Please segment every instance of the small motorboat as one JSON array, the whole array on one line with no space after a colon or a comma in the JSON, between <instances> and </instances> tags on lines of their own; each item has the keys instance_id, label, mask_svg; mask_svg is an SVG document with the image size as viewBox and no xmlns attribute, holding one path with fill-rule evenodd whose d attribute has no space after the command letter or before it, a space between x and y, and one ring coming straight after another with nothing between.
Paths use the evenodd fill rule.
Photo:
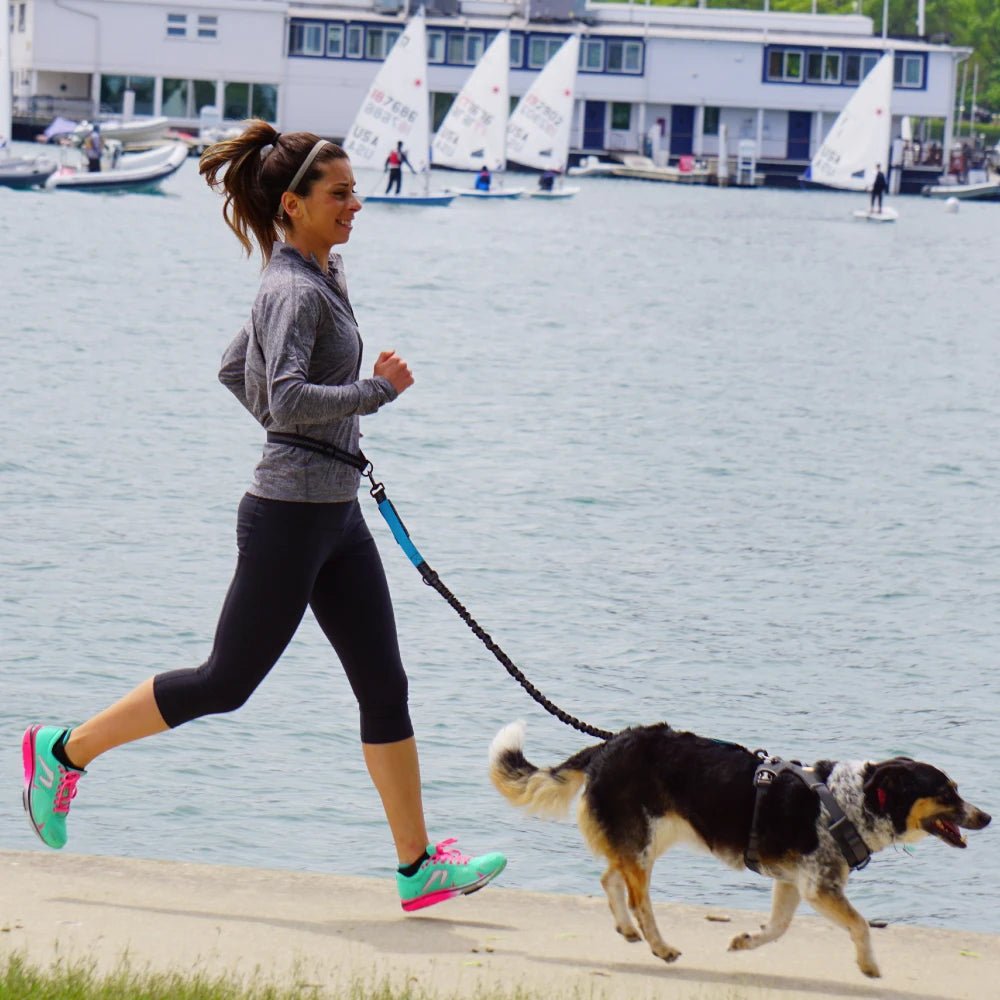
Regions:
<instances>
[{"instance_id":1,"label":"small motorboat","mask_svg":"<svg viewBox=\"0 0 1000 1000\"><path fill-rule=\"evenodd\" d=\"M572 176L613 176L614 169L621 166L621 162L600 160L597 156L588 155L583 157L577 165L568 168L567 173Z\"/></svg>"},{"instance_id":2,"label":"small motorboat","mask_svg":"<svg viewBox=\"0 0 1000 1000\"><path fill-rule=\"evenodd\" d=\"M54 189L99 192L135 192L152 191L182 166L188 155L187 143L177 141L169 143L147 152L124 155L114 155L110 158L109 165L96 172L89 172L85 165L75 166L63 165L47 180L47 187Z\"/></svg>"},{"instance_id":3,"label":"small motorboat","mask_svg":"<svg viewBox=\"0 0 1000 1000\"><path fill-rule=\"evenodd\" d=\"M26 189L34 187L42 187L57 168L57 163L53 160L43 157L35 158L0 158L0 187L7 187L17 189Z\"/></svg>"}]
</instances>

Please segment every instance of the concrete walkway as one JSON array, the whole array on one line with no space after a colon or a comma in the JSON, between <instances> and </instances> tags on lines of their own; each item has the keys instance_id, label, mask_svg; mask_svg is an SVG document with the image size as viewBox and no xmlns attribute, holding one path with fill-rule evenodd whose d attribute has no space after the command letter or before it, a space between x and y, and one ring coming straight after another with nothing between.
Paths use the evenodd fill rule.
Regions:
<instances>
[{"instance_id":1,"label":"concrete walkway","mask_svg":"<svg viewBox=\"0 0 1000 1000\"><path fill-rule=\"evenodd\" d=\"M799 917L783 940L747 954L727 952L729 938L760 923L759 916L735 910L727 923L709 918L723 915L690 906L659 904L655 911L665 938L684 952L670 967L651 955L644 943L629 944L616 934L604 898L545 895L493 887L407 917L401 910L391 881L66 854L0 851L0 958L18 950L44 966L55 956L93 958L102 969L114 967L125 953L135 968L235 973L281 984L306 983L335 987L355 980L409 982L441 997L470 997L479 989L510 993L520 986L548 999L562 997L679 1000L876 998L922 1000L980 1000L1000 996L1000 936L899 926L872 931L883 978L869 981L857 969L848 935L814 917Z\"/></svg>"}]
</instances>

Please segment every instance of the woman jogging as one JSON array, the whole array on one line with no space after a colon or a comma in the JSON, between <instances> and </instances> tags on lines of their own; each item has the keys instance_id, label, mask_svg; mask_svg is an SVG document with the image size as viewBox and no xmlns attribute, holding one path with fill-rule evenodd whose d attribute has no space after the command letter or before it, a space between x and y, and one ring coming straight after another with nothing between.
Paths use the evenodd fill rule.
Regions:
<instances>
[{"instance_id":1,"label":"woman jogging","mask_svg":"<svg viewBox=\"0 0 1000 1000\"><path fill-rule=\"evenodd\" d=\"M330 248L348 241L360 205L350 164L343 149L310 133L280 134L263 121L253 121L239 137L211 146L200 159L200 173L225 196L223 216L249 255L255 242L266 262L251 316L224 355L220 378L269 434L237 519L238 564L221 612L211 654L201 667L158 674L83 724L71 729L47 725L31 725L23 738L24 804L37 835L51 848L65 845L67 814L85 768L106 751L209 714L233 711L245 702L281 656L309 605L341 662L358 702L364 759L383 806L398 855L397 883L404 910L415 910L482 887L502 871L507 861L499 852L468 859L454 848L454 839L430 845L422 808L419 766L390 596L377 548L363 518L357 498L360 475L355 467L313 449L330 447L357 454L360 414L371 414L414 383L406 362L392 351L379 353L372 378L359 378L362 344L348 297L341 260Z\"/></svg>"}]
</instances>

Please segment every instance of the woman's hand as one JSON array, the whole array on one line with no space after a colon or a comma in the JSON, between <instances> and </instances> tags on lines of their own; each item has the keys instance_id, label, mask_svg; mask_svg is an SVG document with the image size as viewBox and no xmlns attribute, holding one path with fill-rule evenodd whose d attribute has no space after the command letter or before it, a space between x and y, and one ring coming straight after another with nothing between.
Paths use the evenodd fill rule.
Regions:
<instances>
[{"instance_id":1,"label":"woman's hand","mask_svg":"<svg viewBox=\"0 0 1000 1000\"><path fill-rule=\"evenodd\" d=\"M386 378L393 386L398 394L413 384L414 379L407 363L393 351L384 351L379 354L374 366L374 375Z\"/></svg>"}]
</instances>

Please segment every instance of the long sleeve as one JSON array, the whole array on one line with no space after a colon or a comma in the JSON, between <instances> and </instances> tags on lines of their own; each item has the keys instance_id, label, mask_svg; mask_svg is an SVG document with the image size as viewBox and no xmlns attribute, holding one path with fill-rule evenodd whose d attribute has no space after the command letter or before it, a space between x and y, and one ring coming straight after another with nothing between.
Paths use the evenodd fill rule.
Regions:
<instances>
[{"instance_id":1,"label":"long sleeve","mask_svg":"<svg viewBox=\"0 0 1000 1000\"><path fill-rule=\"evenodd\" d=\"M236 335L223 354L221 365L218 375L220 382L234 394L239 401L249 412L253 413L246 391L246 364L247 350L252 323L249 319Z\"/></svg>"},{"instance_id":2,"label":"long sleeve","mask_svg":"<svg viewBox=\"0 0 1000 1000\"><path fill-rule=\"evenodd\" d=\"M387 379L378 376L338 385L322 384L312 378L317 331L325 305L314 287L302 281L295 281L275 292L262 293L254 307L254 327L260 340L262 358L251 358L251 362L262 362L267 412L276 426L325 424L338 419L375 412L381 405L396 398L397 392ZM358 373L359 356L354 363L355 380ZM250 404L256 412L255 400L251 398Z\"/></svg>"}]
</instances>

